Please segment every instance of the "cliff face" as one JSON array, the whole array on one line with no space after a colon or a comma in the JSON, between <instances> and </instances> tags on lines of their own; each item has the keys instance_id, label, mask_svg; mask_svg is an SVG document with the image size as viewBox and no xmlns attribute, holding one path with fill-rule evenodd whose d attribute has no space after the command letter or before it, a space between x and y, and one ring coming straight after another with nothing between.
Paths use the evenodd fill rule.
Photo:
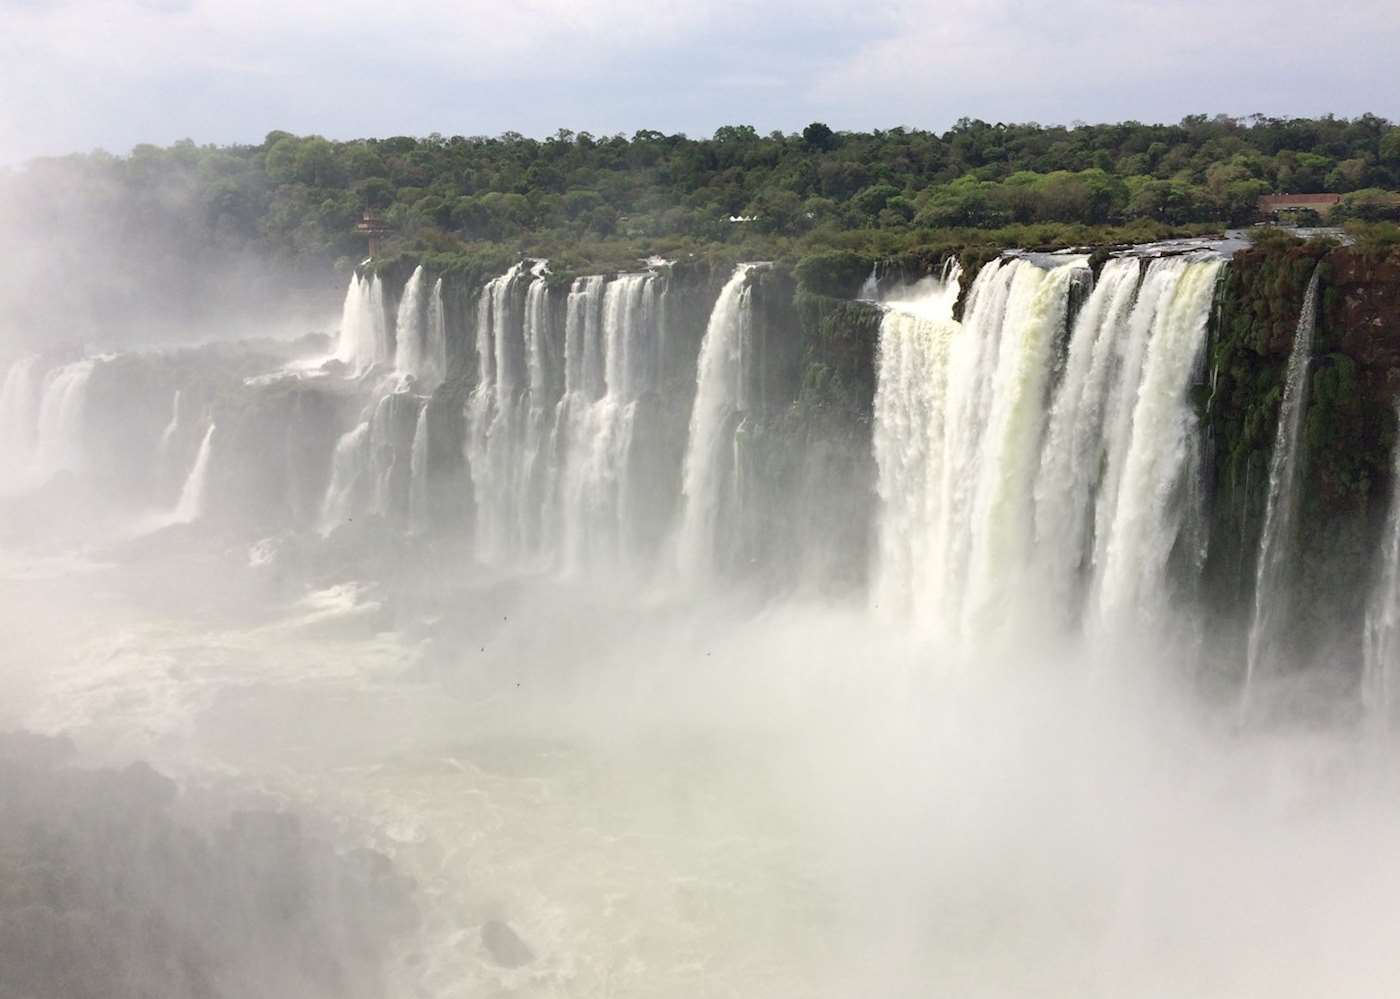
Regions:
<instances>
[{"instance_id":1,"label":"cliff face","mask_svg":"<svg viewBox=\"0 0 1400 999\"><path fill-rule=\"evenodd\" d=\"M1324 325L1335 332L1341 352L1354 360L1361 369L1361 384L1369 402L1387 405L1400 393L1400 253L1382 256L1349 249L1339 249L1328 255L1327 286L1323 299Z\"/></svg>"},{"instance_id":2,"label":"cliff face","mask_svg":"<svg viewBox=\"0 0 1400 999\"><path fill-rule=\"evenodd\" d=\"M1280 241L1238 252L1223 274L1211 322L1206 367L1192 393L1204 443L1203 485L1209 506L1209 549L1199 596L1211 620L1237 623L1250 607L1284 375L1309 279L1319 269L1318 315L1303 428L1296 567L1299 600L1290 637L1302 661L1359 662L1360 616L1371 584L1370 566L1390 501L1391 455L1396 433L1395 401L1400 395L1400 254L1379 255L1359 248ZM794 302L802 339L801 383L791 411L790 436L800 443L809 469L822 463L833 534L842 536L849 567L868 559L865 537L873 510L870 434L880 323L879 309L843 298L866 260L831 260L802 274L812 283L799 285ZM882 280L909 280L939 270L942 261L897 261L870 266ZM964 262L965 288L984 259L975 254ZM1344 648L1331 644L1338 633L1349 635Z\"/></svg>"},{"instance_id":3,"label":"cliff face","mask_svg":"<svg viewBox=\"0 0 1400 999\"><path fill-rule=\"evenodd\" d=\"M1211 454L1207 470L1212 512L1210 550L1206 570L1206 598L1218 618L1237 612L1251 600L1283 381L1308 282L1316 267L1319 277L1319 303L1302 437L1295 590L1300 596L1290 615L1290 640L1304 662L1357 662L1366 594L1371 586L1370 567L1390 500L1391 452L1395 435L1395 397L1400 388L1400 258L1377 256L1356 248L1285 244L1260 246L1235 255L1220 292L1210 351L1211 389L1202 412ZM1340 648L1335 643L1338 634L1350 636Z\"/></svg>"},{"instance_id":4,"label":"cliff face","mask_svg":"<svg viewBox=\"0 0 1400 999\"><path fill-rule=\"evenodd\" d=\"M1202 365L1187 383L1197 425L1187 431L1200 481L1189 497L1209 535L1202 575L1198 548L1184 544L1168 564L1182 569L1180 599L1201 602L1209 618L1234 635L1251 605L1283 381L1308 283L1318 275L1319 303L1301 431L1296 554L1288 560L1301 600L1286 616L1303 661L1357 661L1362 615L1390 500L1400 374L1400 253L1273 240L1236 255L1218 281ZM281 370L287 362L326 357L326 342L206 348L94 359L86 408L81 471L102 486L103 502L163 510L178 496L210 423L218 425L207 516L264 530L319 526L340 443L367 421L381 496L354 514L357 525L418 518L418 529L470 535L484 520L472 506L483 494L467 460L466 411L479 380L476 328L484 275L450 271L439 274L448 352L447 377L422 410L426 387L380 362L351 378L338 360L303 378ZM748 268L742 310L718 318L738 360L710 383L725 395L720 452L725 572L762 579L769 591L799 584L859 592L868 581L873 531L880 517L872 436L883 310L853 298L873 275L884 288L943 271L944 259L872 261L847 253L789 267L782 262ZM662 560L684 507L681 483L696 393L697 358L722 289L736 274L730 263L693 259L657 268L645 280L647 306L631 320L616 293L604 324L600 288L642 287L635 281L574 283L574 274L556 274L510 284L500 332L521 377L527 353L544 367L511 388L533 433L501 467L533 461L554 471L552 499L562 498L566 455L604 455L576 477L574 523L624 497L628 539L640 560ZM599 408L598 423L560 424L571 313L576 337L586 328L595 362L611 349L600 338L630 336L636 369L622 424L615 405ZM1055 343L1043 355L1054 369L1039 392L1047 396L1063 373L1065 341L1081 291L1071 287ZM412 266L398 264L381 272L382 294L366 309L381 308L389 330ZM413 511L405 478L417 460L426 477ZM964 289L973 283L981 252L961 258ZM384 410L384 393L403 391L416 401L393 399ZM1325 636L1345 634L1346 647L1327 646ZM534 308L526 343L526 298ZM1195 291L1203 311L1210 288Z\"/></svg>"},{"instance_id":5,"label":"cliff face","mask_svg":"<svg viewBox=\"0 0 1400 999\"><path fill-rule=\"evenodd\" d=\"M1216 619L1237 621L1250 605L1284 374L1310 277L1319 272L1318 316L1303 429L1297 572L1299 591L1308 595L1292 618L1304 659L1359 657L1358 648L1323 648L1317 635L1361 632L1335 624L1358 621L1370 583L1368 568L1389 505L1391 453L1396 431L1394 400L1400 393L1400 255L1315 243L1271 241L1235 254L1217 288L1204 368L1191 395L1200 424L1210 539L1199 598ZM753 272L751 340L744 370L750 407L736 428L743 562L777 578L821 579L841 588L862 585L869 567L870 535L877 512L871 444L881 310L853 298L873 272L881 286L941 271L943 259L899 259L877 262L855 254L828 254L792 269L780 264ZM643 400L637 447L646 450L653 523L664 524L680 505L679 472L695 388L695 363L710 311L730 271L724 266L700 261L675 263L665 273L664 350L656 393ZM480 274L445 276L453 376L439 391L432 412L443 416L443 439L475 380L475 312ZM571 275L552 278L550 294L559 338ZM987 256L978 249L962 260L965 290Z\"/></svg>"}]
</instances>

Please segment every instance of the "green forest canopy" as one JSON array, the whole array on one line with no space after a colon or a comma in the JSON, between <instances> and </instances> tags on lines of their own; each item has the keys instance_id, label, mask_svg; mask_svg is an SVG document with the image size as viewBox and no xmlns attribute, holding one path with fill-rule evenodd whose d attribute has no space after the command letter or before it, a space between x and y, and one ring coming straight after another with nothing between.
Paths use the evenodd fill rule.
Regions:
<instances>
[{"instance_id":1,"label":"green forest canopy","mask_svg":"<svg viewBox=\"0 0 1400 999\"><path fill-rule=\"evenodd\" d=\"M889 253L951 240L1065 245L1099 232L1123 239L1210 230L1251 222L1259 195L1274 192L1344 194L1339 216L1377 221L1400 216L1392 191L1400 187L1400 128L1377 116L1282 119L1201 115L1172 125L1131 123L1066 127L961 120L942 135L910 128L842 133L816 122L796 134L760 134L748 125L725 126L705 140L643 129L629 138L562 131L541 141L510 132L498 137L399 137L343 141L272 131L259 146L140 145L124 158L101 152L40 160L0 176L5 199L29 206L30 222L40 225L72 203L101 212L118 228L168 231L185 240L304 260L358 258L365 245L352 229L366 207L378 211L395 229L387 253L502 256L527 251L594 263L643 253L727 247L732 251L801 252L833 248Z\"/></svg>"}]
</instances>

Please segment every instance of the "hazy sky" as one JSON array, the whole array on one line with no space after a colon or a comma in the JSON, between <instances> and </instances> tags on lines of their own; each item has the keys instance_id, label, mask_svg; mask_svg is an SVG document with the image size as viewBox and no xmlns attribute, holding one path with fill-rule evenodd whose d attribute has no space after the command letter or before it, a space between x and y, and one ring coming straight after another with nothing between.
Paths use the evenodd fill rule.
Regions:
<instances>
[{"instance_id":1,"label":"hazy sky","mask_svg":"<svg viewBox=\"0 0 1400 999\"><path fill-rule=\"evenodd\" d=\"M852 130L905 125L942 129L962 115L1008 121L1176 120L1188 113L1300 115L1376 113L1400 119L1400 0L962 0L507 0L373 0L0 0L0 162L97 147L123 153L139 142L256 142L272 128L344 138L364 135L550 133L560 127L606 133L647 128L705 136L725 122L794 130L815 119Z\"/></svg>"}]
</instances>

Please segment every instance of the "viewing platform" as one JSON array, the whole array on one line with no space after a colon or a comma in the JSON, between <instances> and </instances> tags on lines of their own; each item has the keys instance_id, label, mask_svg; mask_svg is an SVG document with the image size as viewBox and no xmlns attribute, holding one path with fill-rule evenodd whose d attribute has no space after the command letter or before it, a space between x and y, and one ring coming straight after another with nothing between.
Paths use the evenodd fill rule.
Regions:
<instances>
[{"instance_id":1,"label":"viewing platform","mask_svg":"<svg viewBox=\"0 0 1400 999\"><path fill-rule=\"evenodd\" d=\"M361 221L354 227L357 233L366 237L368 241L368 254L371 258L377 255L380 241L383 237L393 232L393 226L381 217L376 211L366 209L363 214Z\"/></svg>"}]
</instances>

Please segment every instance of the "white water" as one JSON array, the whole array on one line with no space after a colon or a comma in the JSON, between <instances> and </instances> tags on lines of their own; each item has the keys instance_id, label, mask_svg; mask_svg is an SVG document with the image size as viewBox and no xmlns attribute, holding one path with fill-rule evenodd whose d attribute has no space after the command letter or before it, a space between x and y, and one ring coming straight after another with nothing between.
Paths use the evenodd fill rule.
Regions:
<instances>
[{"instance_id":1,"label":"white water","mask_svg":"<svg viewBox=\"0 0 1400 999\"><path fill-rule=\"evenodd\" d=\"M1082 620L1084 595L1097 569L1098 613L1146 619L1168 592L1167 561L1180 529L1181 513L1174 499L1188 470L1187 443L1195 431L1186 391L1201 351L1219 260L1153 261L1139 293L1138 261L1110 260L1072 325L1058 383L1050 390L1056 345L1064 335L1071 287L1087 275L1080 257L1045 267L1026 259L992 261L981 270L969 291L962 324L950 318L957 287L941 286L917 308L893 302L882 325L874 436L880 506L873 597L876 605L912 619L948 640L984 640L998 626L1041 620L1062 627Z\"/></svg>"},{"instance_id":2,"label":"white water","mask_svg":"<svg viewBox=\"0 0 1400 999\"><path fill-rule=\"evenodd\" d=\"M357 373L377 364L387 363L391 356L390 338L385 315L382 282L378 275L367 278L352 273L342 311L336 357Z\"/></svg>"},{"instance_id":3,"label":"white water","mask_svg":"<svg viewBox=\"0 0 1400 999\"><path fill-rule=\"evenodd\" d=\"M559 553L564 569L577 572L587 566L615 566L635 555L629 537L633 429L639 395L655 386L653 355L658 322L655 273L621 275L608 281L594 277L577 279L570 291L566 313L565 348L565 391L556 412L556 436L560 443L560 466L551 470L551 491L556 512Z\"/></svg>"},{"instance_id":4,"label":"white water","mask_svg":"<svg viewBox=\"0 0 1400 999\"><path fill-rule=\"evenodd\" d=\"M1170 269L1175 279L1163 282L1153 314L1151 335L1132 412L1131 430L1116 491L1116 499L1097 585L1100 623L1111 627L1125 621L1162 624L1170 591L1166 565L1181 529L1183 509L1179 501L1185 476L1191 473L1187 462L1197 422L1186 395L1205 345L1205 336L1221 261L1211 259L1183 262ZM1152 288L1145 286L1138 301L1143 302Z\"/></svg>"},{"instance_id":5,"label":"white water","mask_svg":"<svg viewBox=\"0 0 1400 999\"><path fill-rule=\"evenodd\" d=\"M1321 272L1315 269L1308 285L1287 366L1271 460L1269 484L1257 563L1253 615L1248 637L1247 664L1241 703L1242 718L1249 709L1253 685L1264 663L1274 661L1279 654L1278 636L1289 606L1289 561L1295 545L1295 514L1299 477L1299 439L1308 397L1308 379L1317 314L1317 292Z\"/></svg>"},{"instance_id":6,"label":"white water","mask_svg":"<svg viewBox=\"0 0 1400 999\"><path fill-rule=\"evenodd\" d=\"M410 529L416 533L424 533L430 527L429 508L429 441L428 406L425 402L420 408L413 439L410 462L410 492L409 505Z\"/></svg>"},{"instance_id":7,"label":"white water","mask_svg":"<svg viewBox=\"0 0 1400 999\"><path fill-rule=\"evenodd\" d=\"M877 467L877 493L880 503L877 521L877 563L872 598L875 608L902 616L913 616L916 601L938 591L935 552L942 494L948 351L959 327L952 317L962 271L954 265L939 282L925 286L920 292L889 303L881 325L874 413L875 428L873 444Z\"/></svg>"},{"instance_id":8,"label":"white water","mask_svg":"<svg viewBox=\"0 0 1400 999\"><path fill-rule=\"evenodd\" d=\"M740 264L723 288L710 316L700 349L697 372L697 387L683 467L683 507L677 542L678 567L683 575L701 578L714 570L718 556L721 518L735 486L736 474L734 423L741 415L743 400L743 357L750 332L750 276L758 264Z\"/></svg>"},{"instance_id":9,"label":"white water","mask_svg":"<svg viewBox=\"0 0 1400 999\"><path fill-rule=\"evenodd\" d=\"M332 458L330 479L321 503L320 530L323 536L358 517L382 517L390 522L378 528L384 530L415 526L415 475L420 479L416 489L425 489L427 470L421 460L415 470L415 450L421 459L426 445L426 400L412 393L404 382L392 378L379 383L359 416L359 422L338 440ZM411 415L413 430L408 430Z\"/></svg>"},{"instance_id":10,"label":"white water","mask_svg":"<svg viewBox=\"0 0 1400 999\"><path fill-rule=\"evenodd\" d=\"M1106 402L1103 438L1104 456L1102 476L1094 502L1095 535L1093 553L1093 596L1097 608L1102 600L1102 580L1119 499L1122 480L1132 442L1134 412L1148 348L1159 313L1172 298L1187 265L1184 258L1155 259L1148 265L1125 328L1117 331L1110 362L1112 374Z\"/></svg>"},{"instance_id":11,"label":"white water","mask_svg":"<svg viewBox=\"0 0 1400 999\"><path fill-rule=\"evenodd\" d=\"M82 463L86 392L97 361L91 358L66 365L51 372L46 377L39 407L33 470L40 478L62 470L76 470Z\"/></svg>"},{"instance_id":12,"label":"white water","mask_svg":"<svg viewBox=\"0 0 1400 999\"><path fill-rule=\"evenodd\" d=\"M522 553L519 515L523 426L521 373L523 346L523 320L517 288L522 281L534 282L519 263L484 286L478 305L476 339L478 380L467 404L466 454L474 491L476 555L484 561L500 563Z\"/></svg>"},{"instance_id":13,"label":"white water","mask_svg":"<svg viewBox=\"0 0 1400 999\"><path fill-rule=\"evenodd\" d=\"M365 490L370 464L370 423L367 419L342 436L336 445L332 462L332 474L321 509L320 529L323 535L347 523L353 518L358 498Z\"/></svg>"},{"instance_id":14,"label":"white water","mask_svg":"<svg viewBox=\"0 0 1400 999\"><path fill-rule=\"evenodd\" d=\"M1122 258L1107 262L1074 324L1063 374L1051 405L1034 498L1034 536L1039 572L1054 608L1071 614L1080 604L1080 591L1091 568L1095 526L1093 498L1106 462L1107 443L1104 432L1110 393L1120 385L1124 367L1117 361L1127 320L1137 296L1142 264L1135 258Z\"/></svg>"},{"instance_id":15,"label":"white water","mask_svg":"<svg viewBox=\"0 0 1400 999\"><path fill-rule=\"evenodd\" d=\"M607 389L603 375L602 322L602 294L606 278L597 275L578 278L572 283L565 305L564 356L564 389L555 412L553 461L549 464L546 491L548 506L547 520L554 532L552 541L567 569L580 564L590 546L589 529L592 525L593 496L587 487L592 478L589 457L597 437L594 418L595 407Z\"/></svg>"},{"instance_id":16,"label":"white water","mask_svg":"<svg viewBox=\"0 0 1400 999\"><path fill-rule=\"evenodd\" d=\"M976 490L992 395L991 386L1012 284L1019 269L1032 265L1022 261L1011 262L995 261L982 268L969 291L965 304L963 324L949 345L946 407L942 423L943 465L938 470L938 504L931 528L934 548L930 553L932 588L928 593L916 595L920 617L946 628L954 640L959 634L967 591Z\"/></svg>"},{"instance_id":17,"label":"white water","mask_svg":"<svg viewBox=\"0 0 1400 999\"><path fill-rule=\"evenodd\" d=\"M1378 554L1380 565L1366 612L1362 694L1368 722L1376 732L1389 733L1396 721L1396 680L1400 665L1400 437L1398 437L1392 453L1390 504L1381 548Z\"/></svg>"},{"instance_id":18,"label":"white water","mask_svg":"<svg viewBox=\"0 0 1400 999\"><path fill-rule=\"evenodd\" d=\"M189 524L199 520L206 512L208 480L215 429L215 424L211 423L203 437L194 462L184 483L172 515L172 522Z\"/></svg>"},{"instance_id":19,"label":"white water","mask_svg":"<svg viewBox=\"0 0 1400 999\"><path fill-rule=\"evenodd\" d=\"M162 431L158 446L158 460L162 462L167 461L173 443L180 429L181 421L181 412L182 392L178 388L173 396L170 419Z\"/></svg>"},{"instance_id":20,"label":"white water","mask_svg":"<svg viewBox=\"0 0 1400 999\"><path fill-rule=\"evenodd\" d=\"M419 264L412 273L403 290L397 310L394 333L396 347L395 370L421 378L428 363L427 325L426 306L424 300L424 268Z\"/></svg>"},{"instance_id":21,"label":"white water","mask_svg":"<svg viewBox=\"0 0 1400 999\"><path fill-rule=\"evenodd\" d=\"M478 306L477 357L481 376L467 404L467 457L474 486L477 556L496 565L518 560L575 572L587 567L622 567L636 554L635 519L630 511L633 429L639 399L656 388L662 296L656 271L578 278L571 287L565 305L563 331L554 328L544 266L538 263L527 273L522 265L485 285Z\"/></svg>"},{"instance_id":22,"label":"white water","mask_svg":"<svg viewBox=\"0 0 1400 999\"><path fill-rule=\"evenodd\" d=\"M1033 515L1032 496L1045 420L1047 396L1055 339L1063 330L1067 315L1071 282L1084 273L1084 259L1075 258L1046 272L1027 261L1015 261L1009 269L1013 275L986 409L987 417L977 464L978 473L973 497L968 600L965 610L964 633L972 633L1006 612L1008 603L1020 600L1019 586L1028 565Z\"/></svg>"},{"instance_id":23,"label":"white water","mask_svg":"<svg viewBox=\"0 0 1400 999\"><path fill-rule=\"evenodd\" d=\"M869 301L877 301L879 297L879 286L878 263L873 265L869 274L863 282L857 294L858 299Z\"/></svg>"},{"instance_id":24,"label":"white water","mask_svg":"<svg viewBox=\"0 0 1400 999\"><path fill-rule=\"evenodd\" d=\"M521 550L531 553L541 551L542 519L546 472L555 401L552 397L552 382L557 363L554 353L547 283L543 266L538 265L526 293L523 330L526 377L525 391L519 402L522 438L518 445L519 453L513 456L516 481L511 487L516 524L514 530Z\"/></svg>"},{"instance_id":25,"label":"white water","mask_svg":"<svg viewBox=\"0 0 1400 999\"><path fill-rule=\"evenodd\" d=\"M411 392L402 383L378 398L370 420L370 459L374 488L368 512L388 518L393 528L411 524L412 510L412 449L420 417L427 401Z\"/></svg>"},{"instance_id":26,"label":"white water","mask_svg":"<svg viewBox=\"0 0 1400 999\"><path fill-rule=\"evenodd\" d=\"M420 373L420 377L426 389L433 390L447 378L447 334L445 308L443 298L443 280L440 276L433 285L428 304L425 352Z\"/></svg>"},{"instance_id":27,"label":"white water","mask_svg":"<svg viewBox=\"0 0 1400 999\"><path fill-rule=\"evenodd\" d=\"M28 356L15 361L10 367L0 388L0 454L4 460L3 483L6 488L21 484L34 460L38 432L37 421L39 404L38 357Z\"/></svg>"},{"instance_id":28,"label":"white water","mask_svg":"<svg viewBox=\"0 0 1400 999\"><path fill-rule=\"evenodd\" d=\"M959 275L954 270L915 307L893 303L882 325L874 436L881 502L875 596L880 606L906 613L949 638L979 628L992 613L1006 614L1030 550L1033 486L1038 466L1052 350L1065 321L1071 284L1083 273L1083 258L1071 258L1048 271L1026 260L994 261L983 267L970 289L961 324L951 319Z\"/></svg>"}]
</instances>

